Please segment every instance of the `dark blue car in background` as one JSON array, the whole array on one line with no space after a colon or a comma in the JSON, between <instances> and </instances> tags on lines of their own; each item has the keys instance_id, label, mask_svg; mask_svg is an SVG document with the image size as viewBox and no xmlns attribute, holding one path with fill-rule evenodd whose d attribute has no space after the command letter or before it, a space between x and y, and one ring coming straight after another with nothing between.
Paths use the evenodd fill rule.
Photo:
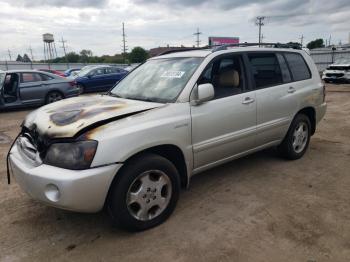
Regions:
<instances>
[{"instance_id":1,"label":"dark blue car in background","mask_svg":"<svg viewBox=\"0 0 350 262\"><path fill-rule=\"evenodd\" d=\"M75 80L79 89L80 89L81 93L88 92L108 91L112 87L124 77L129 72L125 70L114 66L97 66L95 67L89 67L80 71L75 77Z\"/></svg>"}]
</instances>

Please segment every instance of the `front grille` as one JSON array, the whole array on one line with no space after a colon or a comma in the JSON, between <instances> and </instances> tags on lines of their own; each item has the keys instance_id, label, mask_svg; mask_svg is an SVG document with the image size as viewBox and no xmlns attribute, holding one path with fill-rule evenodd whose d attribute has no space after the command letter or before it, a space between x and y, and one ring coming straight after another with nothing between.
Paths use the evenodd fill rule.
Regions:
<instances>
[{"instance_id":1,"label":"front grille","mask_svg":"<svg viewBox=\"0 0 350 262\"><path fill-rule=\"evenodd\" d=\"M326 76L329 77L343 77L344 75L344 73L327 73Z\"/></svg>"},{"instance_id":2,"label":"front grille","mask_svg":"<svg viewBox=\"0 0 350 262\"><path fill-rule=\"evenodd\" d=\"M41 136L39 134L35 129L30 129L23 127L21 134L24 138L25 136L37 151L42 159L43 158L45 157L46 151L48 147L48 142Z\"/></svg>"}]
</instances>

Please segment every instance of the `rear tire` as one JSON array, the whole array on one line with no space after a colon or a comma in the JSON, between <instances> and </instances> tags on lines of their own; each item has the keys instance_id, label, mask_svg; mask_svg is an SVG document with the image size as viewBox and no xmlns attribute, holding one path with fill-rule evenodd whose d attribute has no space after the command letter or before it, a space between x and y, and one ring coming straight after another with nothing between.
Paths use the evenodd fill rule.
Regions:
<instances>
[{"instance_id":1,"label":"rear tire","mask_svg":"<svg viewBox=\"0 0 350 262\"><path fill-rule=\"evenodd\" d=\"M64 98L63 94L57 91L52 91L47 94L45 103L48 104L61 100Z\"/></svg>"},{"instance_id":2,"label":"rear tire","mask_svg":"<svg viewBox=\"0 0 350 262\"><path fill-rule=\"evenodd\" d=\"M278 150L282 156L286 158L291 160L295 160L301 158L305 153L308 147L310 141L311 131L311 124L309 119L306 115L302 114L298 114L294 119L291 124L286 136L282 142L278 147Z\"/></svg>"},{"instance_id":3,"label":"rear tire","mask_svg":"<svg viewBox=\"0 0 350 262\"><path fill-rule=\"evenodd\" d=\"M129 231L142 231L156 226L162 223L171 215L175 208L178 200L180 189L180 181L178 172L175 166L167 159L158 155L146 153L128 161L122 169L116 176L116 180L112 183L109 196L107 202L107 209L113 221L116 225Z\"/></svg>"}]
</instances>

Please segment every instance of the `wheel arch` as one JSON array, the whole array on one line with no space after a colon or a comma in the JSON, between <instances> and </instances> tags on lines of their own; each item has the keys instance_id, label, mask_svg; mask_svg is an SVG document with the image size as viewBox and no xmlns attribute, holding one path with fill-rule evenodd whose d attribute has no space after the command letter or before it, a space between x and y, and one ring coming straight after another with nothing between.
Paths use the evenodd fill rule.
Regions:
<instances>
[{"instance_id":1,"label":"wheel arch","mask_svg":"<svg viewBox=\"0 0 350 262\"><path fill-rule=\"evenodd\" d=\"M61 94L64 99L65 97L64 91L63 93L61 90L60 90L56 88L54 89L52 89L48 90L45 96L45 101L44 101L46 104L47 100L47 99L50 93L52 93L56 92Z\"/></svg>"},{"instance_id":2,"label":"wheel arch","mask_svg":"<svg viewBox=\"0 0 350 262\"><path fill-rule=\"evenodd\" d=\"M140 151L134 154L128 158L124 161L124 165L118 170L113 179L109 187L107 195L105 201L105 208L108 201L111 191L113 184L118 182L118 175L123 169L125 164L129 161L142 155L146 153L151 153L159 155L167 159L174 164L177 169L179 173L180 177L181 188L187 188L189 184L189 175L187 171L187 167L184 154L182 150L178 146L171 144L162 144L164 145L159 145L147 148Z\"/></svg>"},{"instance_id":3,"label":"wheel arch","mask_svg":"<svg viewBox=\"0 0 350 262\"><path fill-rule=\"evenodd\" d=\"M177 146L172 144L162 144L164 145L159 145L148 148L147 148L136 153L129 157L125 162L125 163L129 161L133 158L137 157L145 153L153 153L161 156L167 159L174 164L178 171L180 176L181 186L183 187L187 187L188 185L188 178L189 178L184 154L181 149Z\"/></svg>"},{"instance_id":4,"label":"wheel arch","mask_svg":"<svg viewBox=\"0 0 350 262\"><path fill-rule=\"evenodd\" d=\"M311 135L313 135L315 133L316 129L316 112L314 108L310 106L309 107L305 107L297 112L295 115L302 114L306 115L309 119L311 124Z\"/></svg>"}]
</instances>

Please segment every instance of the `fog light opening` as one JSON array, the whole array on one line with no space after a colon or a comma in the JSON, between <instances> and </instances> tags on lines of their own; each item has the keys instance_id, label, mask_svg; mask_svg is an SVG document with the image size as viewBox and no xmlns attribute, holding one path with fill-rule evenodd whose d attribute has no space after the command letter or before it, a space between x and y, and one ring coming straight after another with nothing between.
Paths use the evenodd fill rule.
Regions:
<instances>
[{"instance_id":1,"label":"fog light opening","mask_svg":"<svg viewBox=\"0 0 350 262\"><path fill-rule=\"evenodd\" d=\"M47 198L48 199L53 202L57 202L60 198L60 193L59 189L56 185L52 184L48 184L45 189L45 195Z\"/></svg>"}]
</instances>

